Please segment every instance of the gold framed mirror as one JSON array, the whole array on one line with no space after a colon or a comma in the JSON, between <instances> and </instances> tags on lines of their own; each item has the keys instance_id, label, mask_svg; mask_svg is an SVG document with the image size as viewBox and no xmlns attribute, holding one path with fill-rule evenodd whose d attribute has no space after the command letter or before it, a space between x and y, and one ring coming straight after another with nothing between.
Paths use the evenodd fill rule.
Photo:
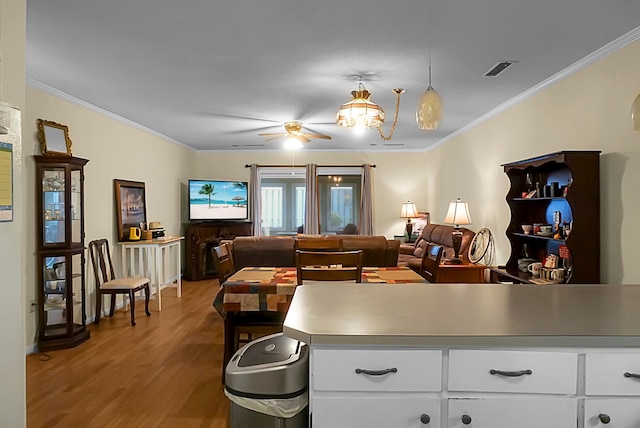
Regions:
<instances>
[{"instance_id":1,"label":"gold framed mirror","mask_svg":"<svg viewBox=\"0 0 640 428\"><path fill-rule=\"evenodd\" d=\"M37 119L37 136L40 146L42 155L57 156L72 156L71 148L72 143L69 137L68 127L65 125L50 121L41 119Z\"/></svg>"}]
</instances>

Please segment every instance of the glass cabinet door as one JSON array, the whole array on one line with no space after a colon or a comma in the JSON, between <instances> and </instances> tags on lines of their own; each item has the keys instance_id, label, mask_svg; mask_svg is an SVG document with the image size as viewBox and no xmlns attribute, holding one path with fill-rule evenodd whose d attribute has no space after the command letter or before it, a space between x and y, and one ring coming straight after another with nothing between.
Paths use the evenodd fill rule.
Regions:
<instances>
[{"instance_id":1,"label":"glass cabinet door","mask_svg":"<svg viewBox=\"0 0 640 428\"><path fill-rule=\"evenodd\" d=\"M43 244L60 244L65 242L65 202L66 198L65 175L65 168L47 168L43 170L42 181L42 190L43 224Z\"/></svg>"},{"instance_id":2,"label":"glass cabinet door","mask_svg":"<svg viewBox=\"0 0 640 428\"><path fill-rule=\"evenodd\" d=\"M70 206L67 214L70 216L71 234L71 243L82 243L83 241L82 237L83 231L82 229L83 225L83 202L81 190L82 182L81 169L71 169L70 174L70 181L68 186L70 193Z\"/></svg>"},{"instance_id":3,"label":"glass cabinet door","mask_svg":"<svg viewBox=\"0 0 640 428\"><path fill-rule=\"evenodd\" d=\"M86 314L83 303L84 295L82 272L82 253L58 256L44 256L43 261L42 290L44 313L44 336L52 336L73 334L74 330L84 328Z\"/></svg>"}]
</instances>

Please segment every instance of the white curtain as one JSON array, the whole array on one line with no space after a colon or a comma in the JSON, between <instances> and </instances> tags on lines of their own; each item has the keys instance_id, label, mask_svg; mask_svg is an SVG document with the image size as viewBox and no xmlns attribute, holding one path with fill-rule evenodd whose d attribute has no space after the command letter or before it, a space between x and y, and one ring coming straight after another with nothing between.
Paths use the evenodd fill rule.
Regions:
<instances>
[{"instance_id":1,"label":"white curtain","mask_svg":"<svg viewBox=\"0 0 640 428\"><path fill-rule=\"evenodd\" d=\"M306 175L305 180L306 184L305 207L305 213L304 234L320 234L319 213L319 202L317 174L317 164L306 164Z\"/></svg>"},{"instance_id":2,"label":"white curtain","mask_svg":"<svg viewBox=\"0 0 640 428\"><path fill-rule=\"evenodd\" d=\"M370 164L364 164L362 168L362 176L361 195L359 235L373 235L373 212L372 207L373 205L372 196L371 168Z\"/></svg>"},{"instance_id":3,"label":"white curtain","mask_svg":"<svg viewBox=\"0 0 640 428\"><path fill-rule=\"evenodd\" d=\"M250 190L249 199L251 210L251 218L253 222L253 236L261 236L261 199L260 176L257 164L251 164L250 169Z\"/></svg>"}]
</instances>

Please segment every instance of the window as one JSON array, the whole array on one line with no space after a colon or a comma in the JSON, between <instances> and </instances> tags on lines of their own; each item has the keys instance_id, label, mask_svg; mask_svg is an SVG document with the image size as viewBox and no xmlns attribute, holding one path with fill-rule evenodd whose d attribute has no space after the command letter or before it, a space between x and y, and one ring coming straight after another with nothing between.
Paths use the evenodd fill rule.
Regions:
<instances>
[{"instance_id":1,"label":"window","mask_svg":"<svg viewBox=\"0 0 640 428\"><path fill-rule=\"evenodd\" d=\"M305 215L305 199L306 193L304 168L261 168L260 173L262 235L295 235L304 223ZM318 167L318 182L321 234L332 234L341 233L345 225L352 223L358 225L360 214L361 184L361 167Z\"/></svg>"},{"instance_id":2,"label":"window","mask_svg":"<svg viewBox=\"0 0 640 428\"><path fill-rule=\"evenodd\" d=\"M318 179L321 233L326 234L330 234L341 233L346 225L352 223L358 225L360 214L361 186L361 168L345 167L334 167L330 168L318 167Z\"/></svg>"},{"instance_id":3,"label":"window","mask_svg":"<svg viewBox=\"0 0 640 428\"><path fill-rule=\"evenodd\" d=\"M298 227L304 224L305 202L305 170L300 168L268 168L260 171L262 233L264 236L275 235L293 235L297 233Z\"/></svg>"}]
</instances>

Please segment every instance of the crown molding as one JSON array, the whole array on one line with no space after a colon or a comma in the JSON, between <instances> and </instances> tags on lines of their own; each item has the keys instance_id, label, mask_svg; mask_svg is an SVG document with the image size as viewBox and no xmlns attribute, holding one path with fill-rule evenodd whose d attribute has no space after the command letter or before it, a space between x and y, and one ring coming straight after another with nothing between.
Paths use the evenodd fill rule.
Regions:
<instances>
[{"instance_id":1,"label":"crown molding","mask_svg":"<svg viewBox=\"0 0 640 428\"><path fill-rule=\"evenodd\" d=\"M106 110L101 108L56 89L34 79L27 77L26 80L27 85L65 100L98 113L137 129L163 139L180 146L195 151L194 148L187 145L149 128Z\"/></svg>"},{"instance_id":2,"label":"crown molding","mask_svg":"<svg viewBox=\"0 0 640 428\"><path fill-rule=\"evenodd\" d=\"M472 129L480 124L509 109L558 82L567 78L581 70L599 61L623 48L628 45L640 39L640 26L627 33L581 59L529 89L514 97L473 121L438 141L429 148L429 151Z\"/></svg>"}]
</instances>

